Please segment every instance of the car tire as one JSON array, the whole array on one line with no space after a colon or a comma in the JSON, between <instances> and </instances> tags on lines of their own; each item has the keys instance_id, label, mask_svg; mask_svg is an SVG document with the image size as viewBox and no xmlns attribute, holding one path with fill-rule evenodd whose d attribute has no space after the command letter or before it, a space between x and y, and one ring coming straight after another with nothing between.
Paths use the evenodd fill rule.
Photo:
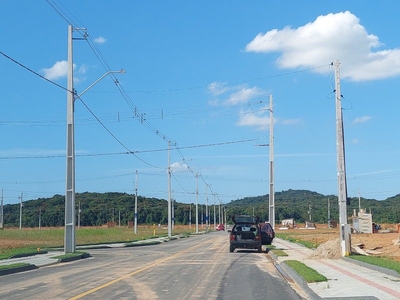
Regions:
<instances>
[{"instance_id":1,"label":"car tire","mask_svg":"<svg viewBox=\"0 0 400 300\"><path fill-rule=\"evenodd\" d=\"M230 252L234 252L234 248L235 250L234 246L230 245Z\"/></svg>"},{"instance_id":2,"label":"car tire","mask_svg":"<svg viewBox=\"0 0 400 300\"><path fill-rule=\"evenodd\" d=\"M262 246L259 246L258 249L258 253L261 253L262 251Z\"/></svg>"}]
</instances>

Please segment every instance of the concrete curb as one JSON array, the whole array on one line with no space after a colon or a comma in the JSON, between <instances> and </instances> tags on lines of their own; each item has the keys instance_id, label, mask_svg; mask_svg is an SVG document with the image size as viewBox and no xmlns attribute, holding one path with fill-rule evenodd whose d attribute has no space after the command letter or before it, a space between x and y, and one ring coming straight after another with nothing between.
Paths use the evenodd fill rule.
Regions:
<instances>
[{"instance_id":1,"label":"concrete curb","mask_svg":"<svg viewBox=\"0 0 400 300\"><path fill-rule=\"evenodd\" d=\"M21 272L29 271L30 270L37 269L38 267L32 264L28 265L19 267L15 267L7 269L4 269L0 270L0 276L6 275L13 274Z\"/></svg>"},{"instance_id":2,"label":"concrete curb","mask_svg":"<svg viewBox=\"0 0 400 300\"><path fill-rule=\"evenodd\" d=\"M268 253L272 259L276 268L280 272L282 276L286 278L288 277L292 279L296 284L299 287L306 293L311 300L321 300L322 298L317 295L310 287L309 289L308 283L304 280L305 279L301 276L291 268L285 263L284 262L278 263L278 257L270 251L268 251ZM282 269L286 273L282 274Z\"/></svg>"},{"instance_id":3,"label":"concrete curb","mask_svg":"<svg viewBox=\"0 0 400 300\"><path fill-rule=\"evenodd\" d=\"M62 263L69 262L85 258L91 257L92 256L88 253L81 253L83 254L78 255L65 258L59 259L58 262Z\"/></svg>"}]
</instances>

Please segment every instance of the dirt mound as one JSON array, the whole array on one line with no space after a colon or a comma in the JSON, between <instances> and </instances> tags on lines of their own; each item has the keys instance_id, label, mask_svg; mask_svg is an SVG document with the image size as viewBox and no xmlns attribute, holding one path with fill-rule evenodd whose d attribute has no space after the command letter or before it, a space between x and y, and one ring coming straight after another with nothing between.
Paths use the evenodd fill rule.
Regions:
<instances>
[{"instance_id":1,"label":"dirt mound","mask_svg":"<svg viewBox=\"0 0 400 300\"><path fill-rule=\"evenodd\" d=\"M341 257L341 253L340 240L338 237L337 239L331 240L328 241L318 246L318 248L314 251L312 255L309 256L310 259L340 259Z\"/></svg>"}]
</instances>

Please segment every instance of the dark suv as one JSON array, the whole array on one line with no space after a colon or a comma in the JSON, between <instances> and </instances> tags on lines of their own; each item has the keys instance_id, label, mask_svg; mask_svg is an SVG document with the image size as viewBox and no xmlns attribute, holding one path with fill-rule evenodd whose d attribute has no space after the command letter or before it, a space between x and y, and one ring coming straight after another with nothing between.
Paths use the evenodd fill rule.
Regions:
<instances>
[{"instance_id":1,"label":"dark suv","mask_svg":"<svg viewBox=\"0 0 400 300\"><path fill-rule=\"evenodd\" d=\"M230 252L233 252L236 248L253 249L257 249L260 253L262 250L262 243L259 225L259 218L255 216L243 215L233 216L232 218L234 225L230 233Z\"/></svg>"}]
</instances>

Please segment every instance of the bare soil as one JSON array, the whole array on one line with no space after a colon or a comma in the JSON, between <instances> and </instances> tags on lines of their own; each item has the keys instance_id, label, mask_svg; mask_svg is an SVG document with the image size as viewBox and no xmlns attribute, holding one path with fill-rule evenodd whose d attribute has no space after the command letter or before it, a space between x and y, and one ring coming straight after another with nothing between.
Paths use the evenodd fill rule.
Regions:
<instances>
[{"instance_id":1,"label":"bare soil","mask_svg":"<svg viewBox=\"0 0 400 300\"><path fill-rule=\"evenodd\" d=\"M384 224L378 232L373 234L357 233L351 234L351 245L353 248L358 246L362 251L373 252L368 255L388 257L395 260L400 261L400 234L397 230L397 225L391 224ZM298 239L313 242L317 248L312 258L331 258L333 259L340 258L340 243L339 228L329 228L324 224L317 225L316 224L316 229L300 229L301 225L296 229L290 229L283 231ZM279 229L276 230L279 234Z\"/></svg>"}]
</instances>

